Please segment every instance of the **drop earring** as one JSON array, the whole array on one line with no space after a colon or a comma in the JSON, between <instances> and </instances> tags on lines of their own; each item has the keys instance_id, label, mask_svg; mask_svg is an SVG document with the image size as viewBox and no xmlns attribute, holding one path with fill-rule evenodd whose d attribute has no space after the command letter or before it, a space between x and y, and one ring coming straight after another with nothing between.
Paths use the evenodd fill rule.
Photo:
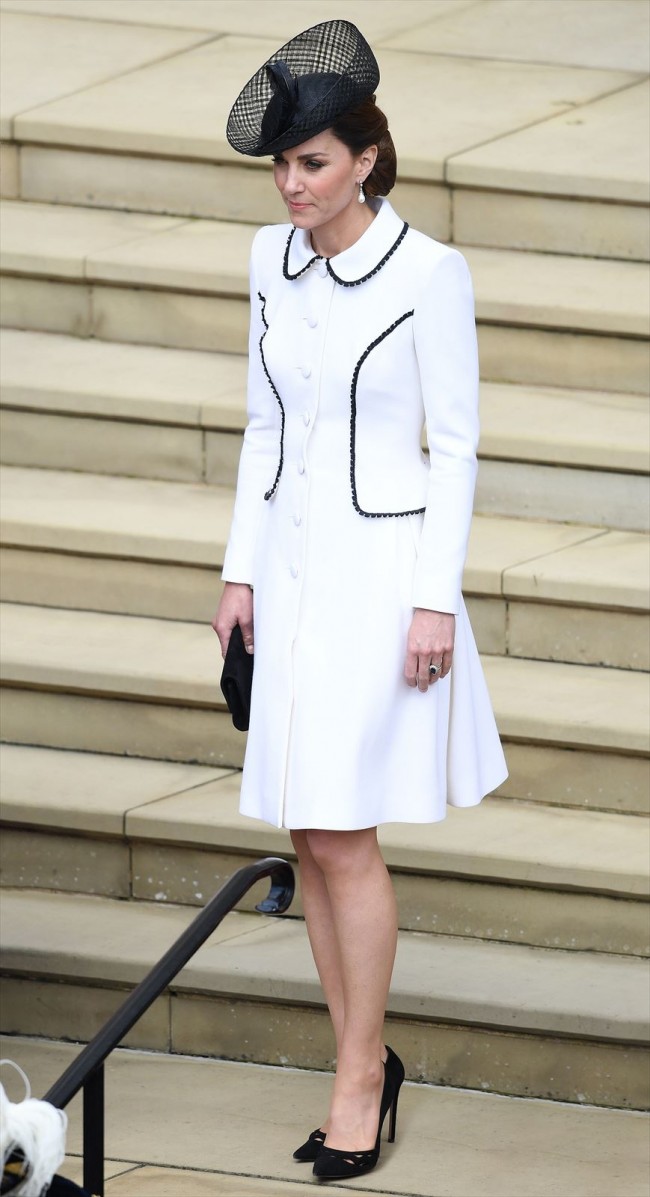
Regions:
<instances>
[{"instance_id":1,"label":"drop earring","mask_svg":"<svg viewBox=\"0 0 650 1197\"><path fill-rule=\"evenodd\" d=\"M362 204L366 202L366 197L363 188L363 181L359 179L359 187L358 202Z\"/></svg>"}]
</instances>

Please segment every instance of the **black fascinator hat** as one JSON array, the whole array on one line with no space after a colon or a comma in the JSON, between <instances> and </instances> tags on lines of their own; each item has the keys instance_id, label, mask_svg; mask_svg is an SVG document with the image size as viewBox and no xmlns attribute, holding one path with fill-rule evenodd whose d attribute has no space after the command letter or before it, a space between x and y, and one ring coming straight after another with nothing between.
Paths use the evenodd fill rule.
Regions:
<instances>
[{"instance_id":1,"label":"black fascinator hat","mask_svg":"<svg viewBox=\"0 0 650 1197\"><path fill-rule=\"evenodd\" d=\"M230 145L239 152L251 156L274 154L307 140L330 126L336 118L374 93L380 78L378 64L370 47L354 24L345 20L331 20L316 25L297 35L271 56L242 89L229 114L226 133Z\"/></svg>"}]
</instances>

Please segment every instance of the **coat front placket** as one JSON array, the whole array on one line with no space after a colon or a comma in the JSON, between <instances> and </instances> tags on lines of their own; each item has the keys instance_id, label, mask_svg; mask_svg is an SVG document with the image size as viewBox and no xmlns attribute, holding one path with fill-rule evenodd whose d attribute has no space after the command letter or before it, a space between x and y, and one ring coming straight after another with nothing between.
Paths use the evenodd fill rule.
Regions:
<instances>
[{"instance_id":1,"label":"coat front placket","mask_svg":"<svg viewBox=\"0 0 650 1197\"><path fill-rule=\"evenodd\" d=\"M291 612L290 660L288 666L290 673L284 735L284 771L278 799L278 827L283 825L286 788L286 775L291 746L292 719L296 697L295 649L300 627L300 616L306 564L311 480L309 445L318 415L329 320L336 284L329 273L325 259L316 259L301 278L290 283L285 301L292 308L291 335L287 337L287 352L291 356L291 372L296 381L282 395L285 411L282 473L275 493L268 501L274 505L273 522L281 527L284 562L284 597L278 596L286 619Z\"/></svg>"}]
</instances>

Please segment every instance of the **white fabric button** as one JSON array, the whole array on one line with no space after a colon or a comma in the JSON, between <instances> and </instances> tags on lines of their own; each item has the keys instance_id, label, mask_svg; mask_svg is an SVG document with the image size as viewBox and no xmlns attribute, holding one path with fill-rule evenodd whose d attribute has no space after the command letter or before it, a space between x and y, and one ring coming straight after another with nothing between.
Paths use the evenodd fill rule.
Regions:
<instances>
[{"instance_id":1,"label":"white fabric button","mask_svg":"<svg viewBox=\"0 0 650 1197\"><path fill-rule=\"evenodd\" d=\"M290 568L291 575L293 578L297 578L299 572L299 568L297 564L293 563Z\"/></svg>"},{"instance_id":2,"label":"white fabric button","mask_svg":"<svg viewBox=\"0 0 650 1197\"><path fill-rule=\"evenodd\" d=\"M293 517L293 521L296 527L300 526L302 521L301 516L299 512L296 512Z\"/></svg>"},{"instance_id":3,"label":"white fabric button","mask_svg":"<svg viewBox=\"0 0 650 1197\"><path fill-rule=\"evenodd\" d=\"M303 411L303 422L305 426L309 426L311 421L311 417L309 411Z\"/></svg>"},{"instance_id":4,"label":"white fabric button","mask_svg":"<svg viewBox=\"0 0 650 1197\"><path fill-rule=\"evenodd\" d=\"M311 315L306 318L308 326L313 329L318 326L318 321L317 317Z\"/></svg>"},{"instance_id":5,"label":"white fabric button","mask_svg":"<svg viewBox=\"0 0 650 1197\"><path fill-rule=\"evenodd\" d=\"M305 465L304 461L300 458L297 465L298 473L302 475L305 471Z\"/></svg>"},{"instance_id":6,"label":"white fabric button","mask_svg":"<svg viewBox=\"0 0 650 1197\"><path fill-rule=\"evenodd\" d=\"M312 371L310 366L303 366L301 371L303 378L308 379L310 376Z\"/></svg>"},{"instance_id":7,"label":"white fabric button","mask_svg":"<svg viewBox=\"0 0 650 1197\"><path fill-rule=\"evenodd\" d=\"M327 269L327 264L325 260L323 260L318 263L318 273L321 278L325 278L328 272Z\"/></svg>"}]
</instances>

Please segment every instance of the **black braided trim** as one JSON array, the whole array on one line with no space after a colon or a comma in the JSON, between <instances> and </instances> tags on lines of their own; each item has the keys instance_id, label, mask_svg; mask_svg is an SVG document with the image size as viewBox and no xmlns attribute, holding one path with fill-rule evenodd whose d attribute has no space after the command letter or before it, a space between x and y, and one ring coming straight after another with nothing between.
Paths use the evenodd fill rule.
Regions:
<instances>
[{"instance_id":1,"label":"black braided trim","mask_svg":"<svg viewBox=\"0 0 650 1197\"><path fill-rule=\"evenodd\" d=\"M371 352L375 348L402 323L414 315L414 310L410 310L396 320L368 346L356 364L351 385L350 452L350 473L352 502L355 509L359 514L369 518L380 518L401 517L416 514L421 514L425 511L425 507L399 512L372 512L362 509L358 501L356 485L356 418L357 412L356 393L360 369Z\"/></svg>"},{"instance_id":2,"label":"black braided trim","mask_svg":"<svg viewBox=\"0 0 650 1197\"><path fill-rule=\"evenodd\" d=\"M341 279L332 268L329 259L327 259L327 268L330 275L336 282L345 287L350 287L360 285L378 273L398 248L405 236L408 229L408 223L404 222L401 232L392 246L373 269L359 279L348 281Z\"/></svg>"},{"instance_id":3,"label":"black braided trim","mask_svg":"<svg viewBox=\"0 0 650 1197\"><path fill-rule=\"evenodd\" d=\"M285 279L293 281L302 276L311 266L316 261L321 259L322 255L315 254L302 269L294 274L291 274L289 270L289 255L292 240L296 231L296 227L292 228L288 238L285 250L283 264L283 274Z\"/></svg>"},{"instance_id":4,"label":"black braided trim","mask_svg":"<svg viewBox=\"0 0 650 1197\"><path fill-rule=\"evenodd\" d=\"M285 429L285 411L283 403L268 371L263 350L263 343L269 327L265 315L266 298L258 291L258 297L261 303L261 317L266 329L259 340L259 350L263 369L269 385L279 404L281 415L280 452L279 462L273 486L264 494L264 500L269 500L277 489L283 466L284 433Z\"/></svg>"},{"instance_id":5,"label":"black braided trim","mask_svg":"<svg viewBox=\"0 0 650 1197\"><path fill-rule=\"evenodd\" d=\"M266 330L268 330L268 323L266 319L265 313L266 303L267 302L266 298L258 290L258 298L261 303L261 311L260 313L262 321Z\"/></svg>"},{"instance_id":6,"label":"black braided trim","mask_svg":"<svg viewBox=\"0 0 650 1197\"><path fill-rule=\"evenodd\" d=\"M353 287L361 284L377 274L398 248L404 238L409 227L407 222L404 222L401 232L392 246L372 270L363 276L355 280L345 280L339 277L331 266L331 259L325 259L329 275L340 285L346 287ZM290 274L288 265L291 242L297 229L293 228L289 235L285 251L283 265L283 272L285 279L293 281L302 276L312 265L316 260L322 260L322 255L315 254L302 269L294 274Z\"/></svg>"}]
</instances>

